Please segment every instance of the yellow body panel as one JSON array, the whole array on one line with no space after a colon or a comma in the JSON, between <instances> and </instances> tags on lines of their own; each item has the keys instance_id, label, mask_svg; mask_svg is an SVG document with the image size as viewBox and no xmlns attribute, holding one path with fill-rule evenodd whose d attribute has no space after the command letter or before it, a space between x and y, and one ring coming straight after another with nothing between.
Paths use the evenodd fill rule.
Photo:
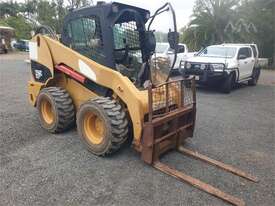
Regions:
<instances>
[{"instance_id":1,"label":"yellow body panel","mask_svg":"<svg viewBox=\"0 0 275 206\"><path fill-rule=\"evenodd\" d=\"M81 84L74 80L70 78L68 78L64 75L60 75L57 77L55 77L55 81L54 83L50 82L49 84L53 84L56 86L58 86L66 89L70 95L74 103L76 109L78 110L78 109L82 103L86 102L88 100L93 98L97 96L97 95L90 90L85 87L84 88Z\"/></svg>"},{"instance_id":2,"label":"yellow body panel","mask_svg":"<svg viewBox=\"0 0 275 206\"><path fill-rule=\"evenodd\" d=\"M133 126L134 138L134 144L139 146L142 133L143 120L144 116L148 111L148 95L147 91L139 91L129 79L118 72L112 69L99 64L92 60L67 47L62 44L61 43L46 36L37 35L31 40L36 43L39 37L40 45L38 48L38 59L36 61L44 65L51 70L52 74L54 66L63 63L77 71L98 84L111 89L117 97L122 100L127 107L130 115ZM42 86L46 86L54 85L64 87L71 95L78 111L80 104L97 95L75 81L68 78L63 77L57 81L53 75L53 79L48 81L46 85L42 85L39 83L33 82L29 83L29 93L33 95L32 105L35 105L36 98ZM86 65L94 73L96 80L91 78L83 73L80 68L80 61Z\"/></svg>"},{"instance_id":3,"label":"yellow body panel","mask_svg":"<svg viewBox=\"0 0 275 206\"><path fill-rule=\"evenodd\" d=\"M45 39L42 37L38 37L35 39L39 41L36 41L39 46L37 47L38 49L38 58L37 62L38 62L43 65L47 67L51 72L53 76L53 72L54 64L52 58L52 54L48 46L47 39Z\"/></svg>"},{"instance_id":4,"label":"yellow body panel","mask_svg":"<svg viewBox=\"0 0 275 206\"><path fill-rule=\"evenodd\" d=\"M28 82L28 89L29 97L29 101L34 107L36 104L36 99L41 89L42 87L43 89L44 84L37 82L31 80L31 81Z\"/></svg>"}]
</instances>

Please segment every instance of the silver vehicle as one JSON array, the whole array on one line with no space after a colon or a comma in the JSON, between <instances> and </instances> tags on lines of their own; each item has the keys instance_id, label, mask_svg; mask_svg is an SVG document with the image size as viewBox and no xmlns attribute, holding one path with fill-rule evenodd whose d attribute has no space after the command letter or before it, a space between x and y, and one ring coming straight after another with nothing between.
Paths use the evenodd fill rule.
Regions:
<instances>
[{"instance_id":1,"label":"silver vehicle","mask_svg":"<svg viewBox=\"0 0 275 206\"><path fill-rule=\"evenodd\" d=\"M159 57L168 58L171 63L173 62L174 56L174 50L170 48L169 43L163 43L157 42L156 47L156 56ZM181 61L187 60L187 59L189 56L188 49L186 44L183 44L179 43L178 46L177 59L175 64L175 68L179 68L180 66Z\"/></svg>"},{"instance_id":2,"label":"silver vehicle","mask_svg":"<svg viewBox=\"0 0 275 206\"><path fill-rule=\"evenodd\" d=\"M191 58L184 62L184 66L183 73L186 75L195 75L196 79L199 84L207 84L215 82L221 87L222 91L229 94L231 90L236 83L246 82L250 85L256 85L260 74L260 70L263 65L259 59L259 53L258 48L256 44L222 44L220 45L214 45L207 47L201 51L195 56Z\"/></svg>"}]
</instances>

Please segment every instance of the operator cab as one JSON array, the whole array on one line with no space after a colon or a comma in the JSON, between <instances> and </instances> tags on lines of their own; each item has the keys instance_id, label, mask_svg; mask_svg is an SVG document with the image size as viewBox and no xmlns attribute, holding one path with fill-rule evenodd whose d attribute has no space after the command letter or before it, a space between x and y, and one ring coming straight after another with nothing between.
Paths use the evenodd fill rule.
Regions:
<instances>
[{"instance_id":1,"label":"operator cab","mask_svg":"<svg viewBox=\"0 0 275 206\"><path fill-rule=\"evenodd\" d=\"M148 10L116 2L110 3L99 2L96 6L77 9L72 11L65 17L63 29L61 36L61 42L65 45L85 56L103 65L118 71L125 76L126 76L138 87L144 87L144 83L151 78L149 61L152 55L155 51L156 43L155 37L152 31L146 29L146 23L151 18Z\"/></svg>"}]
</instances>

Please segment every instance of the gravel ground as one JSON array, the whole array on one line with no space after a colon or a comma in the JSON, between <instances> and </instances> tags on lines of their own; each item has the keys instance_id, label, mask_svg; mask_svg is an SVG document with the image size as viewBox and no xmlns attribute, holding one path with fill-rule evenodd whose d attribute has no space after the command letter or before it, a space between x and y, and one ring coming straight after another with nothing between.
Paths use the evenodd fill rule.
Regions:
<instances>
[{"instance_id":1,"label":"gravel ground","mask_svg":"<svg viewBox=\"0 0 275 206\"><path fill-rule=\"evenodd\" d=\"M10 53L0 55L0 60L23 60L28 59L28 52L16 51L11 51L13 52L8 52Z\"/></svg>"},{"instance_id":2,"label":"gravel ground","mask_svg":"<svg viewBox=\"0 0 275 206\"><path fill-rule=\"evenodd\" d=\"M275 86L275 69L271 70L262 70L261 73L261 78L259 80L259 84L261 84Z\"/></svg>"},{"instance_id":3,"label":"gravel ground","mask_svg":"<svg viewBox=\"0 0 275 206\"><path fill-rule=\"evenodd\" d=\"M213 206L226 205L228 204L210 195L160 172L143 163L140 159L139 155L130 148L126 148L114 156L107 158L99 158L87 152L77 136L75 129L66 133L57 135L48 133L40 127L36 110L28 104L26 83L29 77L28 65L20 60L0 59L0 120L0 205L90 205L131 205L135 206L164 205ZM196 160L175 153L171 153L164 157L163 161L191 175L215 186L231 194L244 199L248 206L269 206L274 205L275 197L275 86L259 85L255 87L242 86L228 95L220 94L219 92L207 89L198 89L198 108L196 128L194 138L187 141L186 146L221 161L231 164L255 175L260 179L260 183L253 183Z\"/></svg>"}]
</instances>

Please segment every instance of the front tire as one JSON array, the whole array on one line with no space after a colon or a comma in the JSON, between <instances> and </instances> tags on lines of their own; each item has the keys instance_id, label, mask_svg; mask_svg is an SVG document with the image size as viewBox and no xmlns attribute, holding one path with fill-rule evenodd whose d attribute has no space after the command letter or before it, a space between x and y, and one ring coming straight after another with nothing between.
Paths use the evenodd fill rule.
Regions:
<instances>
[{"instance_id":1,"label":"front tire","mask_svg":"<svg viewBox=\"0 0 275 206\"><path fill-rule=\"evenodd\" d=\"M79 135L81 139L87 147L88 150L94 154L99 156L103 156L111 154L119 150L128 137L129 130L129 126L126 114L121 105L116 101L112 100L108 97L98 97L88 101L81 106L77 114L77 127Z\"/></svg>"},{"instance_id":2,"label":"front tire","mask_svg":"<svg viewBox=\"0 0 275 206\"><path fill-rule=\"evenodd\" d=\"M49 87L41 90L38 96L37 101L37 108L39 112L39 117L42 127L52 133L59 133L64 131L72 127L75 123L75 111L74 107L73 102L69 94L63 89L59 87Z\"/></svg>"},{"instance_id":3,"label":"front tire","mask_svg":"<svg viewBox=\"0 0 275 206\"><path fill-rule=\"evenodd\" d=\"M233 87L235 84L235 77L234 73L230 73L226 78L222 86L222 92L228 94L230 93L233 88Z\"/></svg>"}]
</instances>

